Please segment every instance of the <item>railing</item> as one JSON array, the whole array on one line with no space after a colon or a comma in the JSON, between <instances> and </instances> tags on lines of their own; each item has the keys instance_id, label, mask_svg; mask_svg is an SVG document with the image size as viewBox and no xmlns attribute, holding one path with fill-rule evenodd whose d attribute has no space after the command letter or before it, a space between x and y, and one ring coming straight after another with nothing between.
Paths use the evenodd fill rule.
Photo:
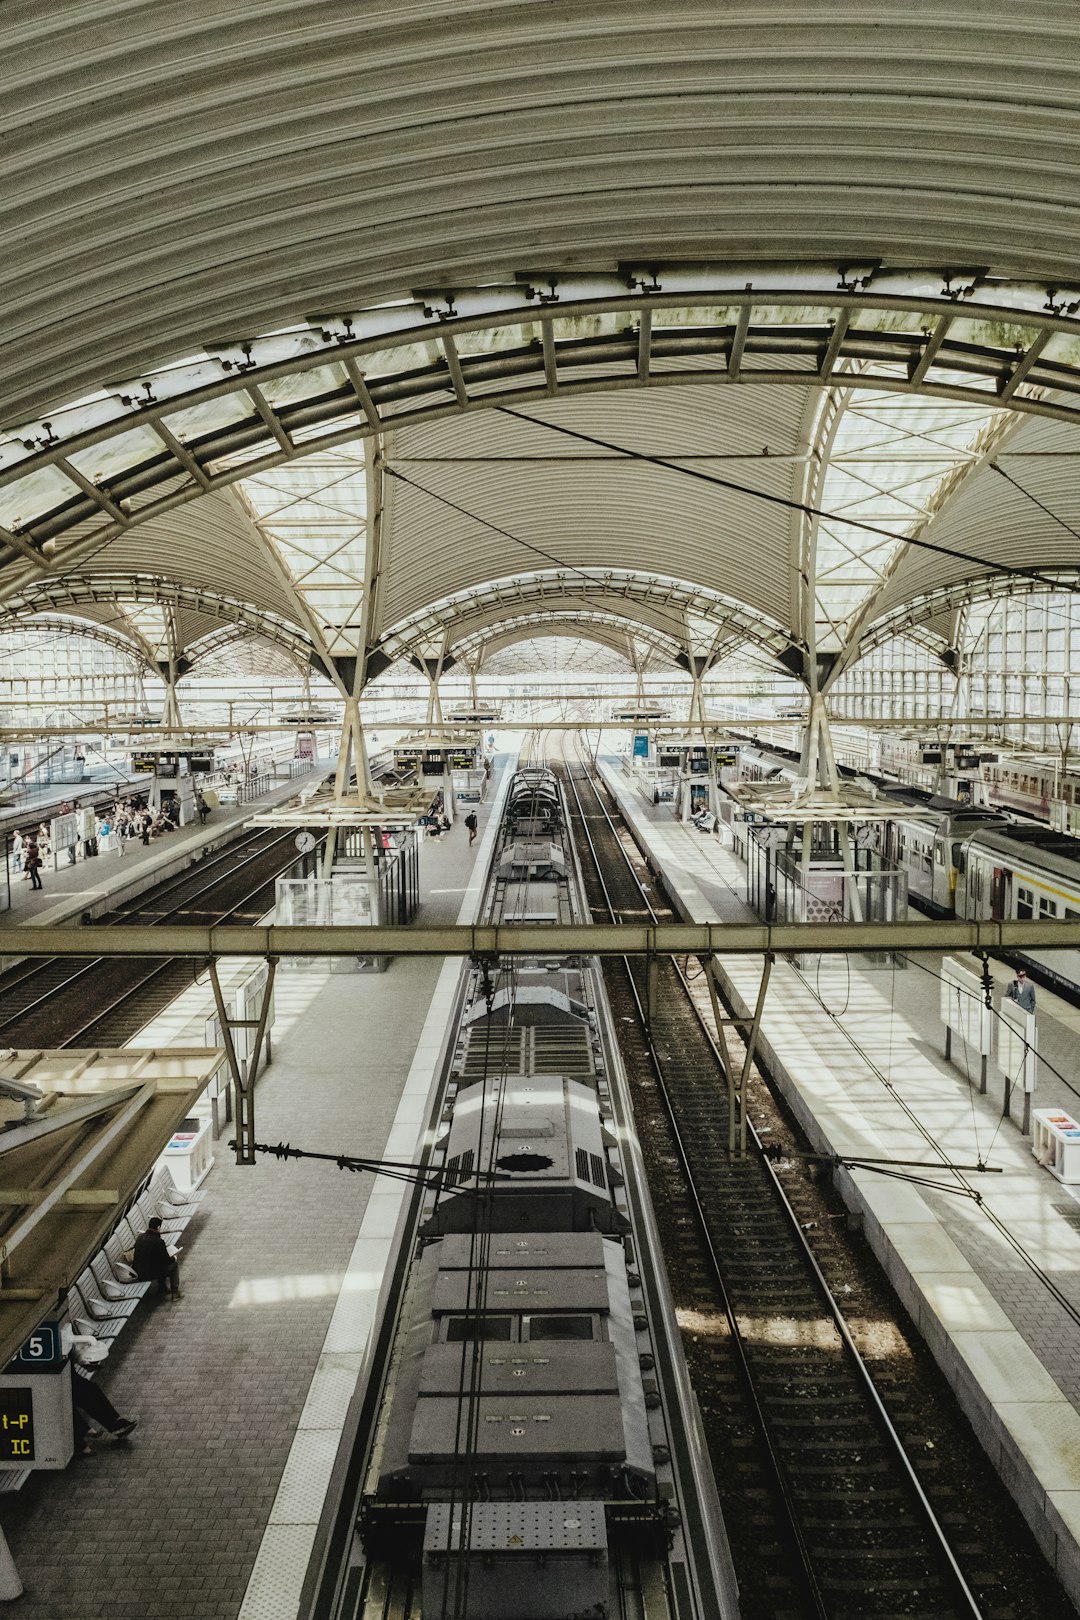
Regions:
<instances>
[{"instance_id":1,"label":"railing","mask_svg":"<svg viewBox=\"0 0 1080 1620\"><path fill-rule=\"evenodd\" d=\"M259 774L238 786L236 801L238 805L251 802L269 792L278 784L274 775L268 774Z\"/></svg>"}]
</instances>

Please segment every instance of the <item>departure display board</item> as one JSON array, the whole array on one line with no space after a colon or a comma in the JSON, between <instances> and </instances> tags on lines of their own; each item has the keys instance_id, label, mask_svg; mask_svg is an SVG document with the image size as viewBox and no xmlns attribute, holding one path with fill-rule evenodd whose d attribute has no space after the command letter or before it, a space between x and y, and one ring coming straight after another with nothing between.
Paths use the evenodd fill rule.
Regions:
<instances>
[{"instance_id":1,"label":"departure display board","mask_svg":"<svg viewBox=\"0 0 1080 1620\"><path fill-rule=\"evenodd\" d=\"M34 1461L34 1428L32 1391L28 1386L0 1389L0 1464L13 1462L24 1464Z\"/></svg>"}]
</instances>

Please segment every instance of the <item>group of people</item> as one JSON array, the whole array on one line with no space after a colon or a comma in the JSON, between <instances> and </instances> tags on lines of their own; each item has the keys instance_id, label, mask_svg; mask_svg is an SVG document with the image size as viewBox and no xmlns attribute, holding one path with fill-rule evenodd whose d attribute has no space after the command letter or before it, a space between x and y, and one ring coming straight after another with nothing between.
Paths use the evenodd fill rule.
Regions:
<instances>
[{"instance_id":1,"label":"group of people","mask_svg":"<svg viewBox=\"0 0 1080 1620\"><path fill-rule=\"evenodd\" d=\"M118 857L123 857L127 845L137 838L147 847L152 839L175 830L179 823L179 804L174 795L164 795L158 812L154 813L143 799L129 800L118 799L114 804L95 815L92 832L72 832L66 846L68 865L76 865L80 835L85 858L107 853L115 847ZM41 869L52 855L51 826L43 821L35 830L18 830L13 836L10 855L11 876L20 876L35 889L42 889ZM195 790L195 807L203 825L209 813L209 806L201 791ZM56 818L79 816L79 800L60 804ZM74 818L69 825L79 828Z\"/></svg>"},{"instance_id":2,"label":"group of people","mask_svg":"<svg viewBox=\"0 0 1080 1620\"><path fill-rule=\"evenodd\" d=\"M451 823L444 810L441 795L434 802L426 818L426 835L430 838L440 838L451 829ZM469 836L469 846L474 843L478 829L478 819L475 811L471 811L464 817L464 824Z\"/></svg>"}]
</instances>

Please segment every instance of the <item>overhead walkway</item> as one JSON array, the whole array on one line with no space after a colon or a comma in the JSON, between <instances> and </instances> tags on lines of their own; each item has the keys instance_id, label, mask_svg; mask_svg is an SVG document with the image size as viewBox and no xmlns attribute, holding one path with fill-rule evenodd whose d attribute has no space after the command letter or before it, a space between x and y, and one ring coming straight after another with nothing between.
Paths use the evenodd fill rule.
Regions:
<instances>
[{"instance_id":1,"label":"overhead walkway","mask_svg":"<svg viewBox=\"0 0 1080 1620\"><path fill-rule=\"evenodd\" d=\"M1080 1603L1080 1333L1073 1312L1080 1312L1080 1200L1037 1163L1015 1120L1002 1119L1002 1078L991 1075L986 1096L978 1093L978 1057L972 1059L973 1076L944 1058L945 1030L939 1015L939 957L921 956L904 969L864 966L856 959L821 957L819 969L803 973L781 960L773 968L760 1029L759 1054L817 1149L846 1159L918 1160L933 1167L922 1173L950 1189L942 1192L857 1169L838 1172L846 1201L862 1214L867 1238L945 1373L984 1445L1074 1601ZM601 771L679 913L687 920L748 921L743 870L730 850L674 818L670 807L647 805L613 761L600 762ZM1075 1008L1039 991L1040 1051L1066 1079L1040 1078L1037 1105L1075 1112L1080 1100L1067 1081L1080 1073L1080 1021ZM715 957L720 980L738 1016L750 1017L757 997L761 964L748 956ZM960 1175L946 1167L982 1159L1003 1173ZM968 1186L982 1195L981 1206L965 1193Z\"/></svg>"}]
</instances>

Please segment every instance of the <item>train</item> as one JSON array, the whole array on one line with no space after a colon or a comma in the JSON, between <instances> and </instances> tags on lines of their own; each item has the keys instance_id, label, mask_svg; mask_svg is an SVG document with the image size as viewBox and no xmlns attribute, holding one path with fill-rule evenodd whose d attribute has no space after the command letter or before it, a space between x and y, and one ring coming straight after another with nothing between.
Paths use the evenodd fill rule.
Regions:
<instances>
[{"instance_id":1,"label":"train","mask_svg":"<svg viewBox=\"0 0 1080 1620\"><path fill-rule=\"evenodd\" d=\"M393 1572L407 1572L425 1620L544 1620L624 1614L627 1584L649 1591L658 1617L676 1613L667 1563L681 1535L667 1398L658 1388L656 1330L642 1290L638 1204L630 1195L613 1088L617 1084L600 1008L602 987L588 961L539 959L474 964L465 990L450 1079L387 1376L382 1416L368 1460L357 1527L370 1566L362 1615L381 1620ZM549 770L520 769L509 786L495 847L485 920L579 918L581 888L559 784Z\"/></svg>"},{"instance_id":2,"label":"train","mask_svg":"<svg viewBox=\"0 0 1080 1620\"><path fill-rule=\"evenodd\" d=\"M858 834L906 873L909 899L929 915L970 920L1080 920L1080 839L1044 824L939 795L908 785L877 781L875 785L891 811L879 822L868 823ZM1010 959L1074 1002L1080 1002L1080 950L1010 952ZM758 748L743 750L743 761L754 780L796 775L790 754Z\"/></svg>"}]
</instances>

